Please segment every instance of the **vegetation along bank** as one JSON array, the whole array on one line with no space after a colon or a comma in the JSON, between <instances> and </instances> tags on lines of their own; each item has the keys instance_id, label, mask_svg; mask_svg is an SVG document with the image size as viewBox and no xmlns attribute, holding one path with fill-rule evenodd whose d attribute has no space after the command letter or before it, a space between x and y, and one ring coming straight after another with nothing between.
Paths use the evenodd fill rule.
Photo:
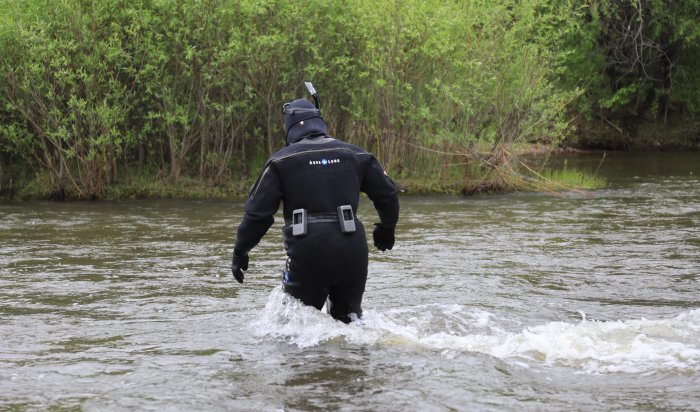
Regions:
<instances>
[{"instance_id":1,"label":"vegetation along bank","mask_svg":"<svg viewBox=\"0 0 700 412\"><path fill-rule=\"evenodd\" d=\"M305 95L303 81L312 80L323 99L323 114L333 134L375 152L391 175L409 192L478 192L506 190L551 190L598 183L560 183L560 176L545 176L521 155L533 145L617 149L698 148L700 89L700 2L693 0L506 0L486 1L388 0L380 7L372 0L287 1L267 0L0 0L0 198L32 198L221 197L244 194L268 155L283 145L282 103Z\"/></svg>"}]
</instances>

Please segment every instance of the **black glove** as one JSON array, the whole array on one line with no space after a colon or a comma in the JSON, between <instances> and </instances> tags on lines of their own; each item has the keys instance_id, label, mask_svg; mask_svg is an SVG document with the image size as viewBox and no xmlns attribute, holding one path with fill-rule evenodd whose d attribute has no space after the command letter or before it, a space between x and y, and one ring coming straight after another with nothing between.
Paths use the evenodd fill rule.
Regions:
<instances>
[{"instance_id":1,"label":"black glove","mask_svg":"<svg viewBox=\"0 0 700 412\"><path fill-rule=\"evenodd\" d=\"M394 228L386 226L380 223L376 223L373 232L374 245L381 251L391 250L395 242Z\"/></svg>"},{"instance_id":2,"label":"black glove","mask_svg":"<svg viewBox=\"0 0 700 412\"><path fill-rule=\"evenodd\" d=\"M235 247L232 256L231 272L233 276L239 283L243 283L244 276L243 271L246 271L248 268L249 258L248 254L243 252Z\"/></svg>"}]
</instances>

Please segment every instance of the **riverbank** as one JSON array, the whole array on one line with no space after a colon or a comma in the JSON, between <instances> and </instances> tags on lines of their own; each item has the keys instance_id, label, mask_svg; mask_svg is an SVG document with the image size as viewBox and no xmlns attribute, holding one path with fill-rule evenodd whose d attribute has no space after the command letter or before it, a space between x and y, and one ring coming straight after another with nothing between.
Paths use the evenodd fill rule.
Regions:
<instances>
[{"instance_id":1,"label":"riverbank","mask_svg":"<svg viewBox=\"0 0 700 412\"><path fill-rule=\"evenodd\" d=\"M678 116L673 116L665 122L646 118L642 116L628 116L612 120L601 117L596 121L581 125L578 133L570 137L565 144L571 147L587 150L637 151L641 152L656 151L700 151L700 120Z\"/></svg>"},{"instance_id":2,"label":"riverbank","mask_svg":"<svg viewBox=\"0 0 700 412\"><path fill-rule=\"evenodd\" d=\"M183 177L174 183L163 177L143 175L134 175L124 179L117 183L105 186L101 196L87 199L74 190L69 189L60 191L55 191L50 183L48 176L41 175L24 181L24 184L3 186L0 192L0 202L9 201L51 200L56 201L91 200L157 199L218 199L244 197L254 181L252 177L244 176L236 180L232 179L221 182L214 182L195 178Z\"/></svg>"},{"instance_id":3,"label":"riverbank","mask_svg":"<svg viewBox=\"0 0 700 412\"><path fill-rule=\"evenodd\" d=\"M571 169L561 163L551 168L548 161L566 154L587 152L581 149L567 148L555 148L539 144L510 146L501 156L508 156L492 162L486 158L495 159L494 155L475 151L461 163L447 156L443 159L437 159L438 166L431 170L408 170L404 167L396 171L388 171L403 193L423 195L437 194L454 195L475 195L489 193L503 193L521 191L539 191L550 192L576 190L592 190L606 186L605 180L591 171ZM257 174L233 176L219 181L182 176L176 183L161 174L147 175L134 170L119 178L116 183L105 185L100 196L94 196L87 199L69 186L64 190L56 191L48 175L32 175L24 171L5 166L3 170L5 178L0 175L0 201L24 200L113 200L136 199L209 199L244 198L255 181Z\"/></svg>"},{"instance_id":4,"label":"riverbank","mask_svg":"<svg viewBox=\"0 0 700 412\"><path fill-rule=\"evenodd\" d=\"M625 140L616 140L609 126L599 125L597 129L588 129L591 133L588 138L577 138L560 147L537 143L519 144L497 149L483 145L465 153L431 152L424 154L423 160L428 157L433 165L403 166L400 162L388 171L403 193L421 195L473 195L518 192L559 192L600 189L607 185L605 179L598 175L597 170L609 151L642 152L695 151L700 149L700 140L689 122L683 127L662 131L655 127L637 131L629 138L626 151L621 146ZM55 190L48 174L33 174L10 161L0 164L0 202L36 200L113 200L136 199L213 199L244 198L257 177L257 170L245 174L233 175L218 181L186 176L173 183L164 173L146 174L135 169L129 170L112 184L105 184L101 195L87 198L69 186L60 191ZM571 168L563 159L568 156L599 154L600 162L591 169Z\"/></svg>"}]
</instances>

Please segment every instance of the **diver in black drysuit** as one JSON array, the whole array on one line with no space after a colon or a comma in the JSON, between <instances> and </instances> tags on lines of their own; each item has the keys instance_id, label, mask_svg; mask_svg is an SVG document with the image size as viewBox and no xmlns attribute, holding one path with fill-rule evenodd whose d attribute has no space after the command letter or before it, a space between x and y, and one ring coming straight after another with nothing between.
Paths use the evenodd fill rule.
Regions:
<instances>
[{"instance_id":1,"label":"diver in black drysuit","mask_svg":"<svg viewBox=\"0 0 700 412\"><path fill-rule=\"evenodd\" d=\"M321 309L328 297L330 302L330 315L348 324L355 314L358 318L362 315L361 303L367 277L368 261L367 241L362 223L355 217L361 191L367 194L378 212L380 220L373 230L374 245L381 251L392 249L395 240L394 233L399 213L398 190L375 157L357 146L331 138L326 133L326 125L317 108L306 99L298 99L284 106L287 146L270 157L253 187L245 206L245 215L238 228L232 262L232 274L240 284L248 264L248 253L261 239L274 222L273 217L282 201L285 224L283 231L284 244L288 257L283 276L283 291L309 305ZM351 205L355 232L342 233L337 208L344 205ZM292 213L298 209L306 209L307 233L299 236L293 236Z\"/></svg>"}]
</instances>

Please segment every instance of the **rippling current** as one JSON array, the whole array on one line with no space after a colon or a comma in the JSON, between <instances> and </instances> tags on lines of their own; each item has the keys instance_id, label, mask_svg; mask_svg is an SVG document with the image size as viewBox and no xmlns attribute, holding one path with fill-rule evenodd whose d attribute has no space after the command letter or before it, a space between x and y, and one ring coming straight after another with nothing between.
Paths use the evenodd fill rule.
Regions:
<instances>
[{"instance_id":1,"label":"rippling current","mask_svg":"<svg viewBox=\"0 0 700 412\"><path fill-rule=\"evenodd\" d=\"M243 212L241 201L141 201L84 203L20 203L0 205L0 410L454 410L700 410L700 156L696 154L615 154L601 162L601 155L577 156L568 164L597 170L610 181L610 188L590 193L540 194L470 197L401 197L402 212L395 249L386 253L371 251L363 320L346 326L285 296L279 287L285 256L281 248L280 218L253 253L243 286L232 281L228 267L234 232ZM377 218L366 198L358 214L367 225Z\"/></svg>"}]
</instances>

